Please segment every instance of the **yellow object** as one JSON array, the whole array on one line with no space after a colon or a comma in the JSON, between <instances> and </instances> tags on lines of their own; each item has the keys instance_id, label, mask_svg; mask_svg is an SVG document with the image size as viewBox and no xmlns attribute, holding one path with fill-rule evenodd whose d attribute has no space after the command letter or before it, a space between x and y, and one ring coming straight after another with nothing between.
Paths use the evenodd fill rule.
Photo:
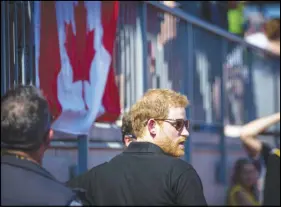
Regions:
<instances>
[{"instance_id":1,"label":"yellow object","mask_svg":"<svg viewBox=\"0 0 281 207\"><path fill-rule=\"evenodd\" d=\"M229 205L232 206L238 206L239 204L239 202L237 202L235 195L237 192L243 191L246 192L247 200L255 206L260 206L260 203L255 199L254 195L250 193L243 189L241 185L236 185L232 187L230 192L229 201Z\"/></svg>"},{"instance_id":2,"label":"yellow object","mask_svg":"<svg viewBox=\"0 0 281 207\"><path fill-rule=\"evenodd\" d=\"M277 148L273 150L273 154L277 155L280 159L280 149L277 149Z\"/></svg>"},{"instance_id":3,"label":"yellow object","mask_svg":"<svg viewBox=\"0 0 281 207\"><path fill-rule=\"evenodd\" d=\"M227 13L228 19L228 28L229 32L236 34L242 34L243 32L243 27L244 19L243 15L244 5L241 3L239 3L237 7L238 8L233 9L229 9Z\"/></svg>"}]
</instances>

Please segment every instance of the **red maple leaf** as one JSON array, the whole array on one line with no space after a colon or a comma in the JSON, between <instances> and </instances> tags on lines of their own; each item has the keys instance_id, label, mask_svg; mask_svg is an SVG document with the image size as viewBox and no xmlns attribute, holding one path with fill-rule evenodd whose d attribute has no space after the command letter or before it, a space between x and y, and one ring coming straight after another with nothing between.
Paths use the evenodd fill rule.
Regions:
<instances>
[{"instance_id":1,"label":"red maple leaf","mask_svg":"<svg viewBox=\"0 0 281 207\"><path fill-rule=\"evenodd\" d=\"M74 8L74 12L76 28L76 35L74 34L73 29L71 23L69 24L65 23L65 28L66 36L65 47L73 69L73 77L74 77L73 81L83 80L87 80L90 82L89 76L91 63L95 55L95 51L93 46L94 36L94 30L90 31L87 31L87 11L83 1L78 1L78 4Z\"/></svg>"},{"instance_id":2,"label":"red maple leaf","mask_svg":"<svg viewBox=\"0 0 281 207\"><path fill-rule=\"evenodd\" d=\"M65 27L66 37L65 46L73 71L73 82L81 80L82 81L86 81L86 80L90 82L89 73L90 75L90 66L95 54L95 51L93 46L94 38L94 30L90 31L87 31L87 11L83 1L78 1L78 4L74 8L74 16L76 27L76 35L74 34L73 29L71 23L69 24L65 23ZM85 109L88 110L85 100L85 96L84 85L82 82L82 97L85 105Z\"/></svg>"}]
</instances>

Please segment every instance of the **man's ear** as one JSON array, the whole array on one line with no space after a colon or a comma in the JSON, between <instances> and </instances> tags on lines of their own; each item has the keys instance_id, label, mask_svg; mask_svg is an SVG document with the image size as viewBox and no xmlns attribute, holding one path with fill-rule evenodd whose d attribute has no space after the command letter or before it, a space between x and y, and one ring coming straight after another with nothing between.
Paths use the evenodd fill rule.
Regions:
<instances>
[{"instance_id":1,"label":"man's ear","mask_svg":"<svg viewBox=\"0 0 281 207\"><path fill-rule=\"evenodd\" d=\"M156 125L157 125L155 120L151 119L150 119L147 124L148 130L151 136L154 138L156 135L157 130Z\"/></svg>"},{"instance_id":2,"label":"man's ear","mask_svg":"<svg viewBox=\"0 0 281 207\"><path fill-rule=\"evenodd\" d=\"M54 132L52 129L50 129L47 135L46 140L46 144L49 145L53 138Z\"/></svg>"}]
</instances>

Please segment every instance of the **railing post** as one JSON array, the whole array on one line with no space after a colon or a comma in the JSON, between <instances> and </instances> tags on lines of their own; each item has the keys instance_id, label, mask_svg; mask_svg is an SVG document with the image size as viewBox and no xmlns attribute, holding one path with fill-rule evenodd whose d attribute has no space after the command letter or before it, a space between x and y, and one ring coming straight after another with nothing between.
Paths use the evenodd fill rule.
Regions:
<instances>
[{"instance_id":1,"label":"railing post","mask_svg":"<svg viewBox=\"0 0 281 207\"><path fill-rule=\"evenodd\" d=\"M136 77L138 77L136 81L137 83L136 97L137 99L141 97L147 89L147 37L146 33L147 29L147 7L146 3L142 2L139 2L139 3L136 27L136 47L137 51L136 66Z\"/></svg>"},{"instance_id":2,"label":"railing post","mask_svg":"<svg viewBox=\"0 0 281 207\"><path fill-rule=\"evenodd\" d=\"M275 61L273 62L272 63L273 66L272 67L274 86L273 85L274 95L274 111L276 112L280 112L280 73L279 68L280 64L280 60L279 58L279 63ZM274 142L276 147L280 148L280 134L279 136L275 134L274 138ZM275 125L274 130L275 132L279 130L280 133L280 125ZM279 81L279 86L278 84Z\"/></svg>"},{"instance_id":3,"label":"railing post","mask_svg":"<svg viewBox=\"0 0 281 207\"><path fill-rule=\"evenodd\" d=\"M10 3L9 2L1 1L1 96L3 96L5 94L6 90L6 78L7 66L6 47L7 49L6 45L7 41L6 43L6 4Z\"/></svg>"},{"instance_id":4,"label":"railing post","mask_svg":"<svg viewBox=\"0 0 281 207\"><path fill-rule=\"evenodd\" d=\"M246 97L244 96L247 102L246 102L248 107L249 106L248 110L247 116L248 114L246 121L244 116L244 119L246 123L255 119L256 117L256 109L255 102L253 101L255 97L254 98L255 92L254 94L253 79L253 53L248 49L247 48L248 56L248 76L248 86L246 90L250 92L250 94L248 94L248 92ZM249 104L249 101L251 105L250 107ZM245 104L245 101L244 102Z\"/></svg>"},{"instance_id":5,"label":"railing post","mask_svg":"<svg viewBox=\"0 0 281 207\"><path fill-rule=\"evenodd\" d=\"M221 100L220 98L221 114L220 120L223 126L224 126L225 122L225 106L226 108L225 99L225 85L224 69L223 64L226 58L227 54L227 43L222 38L222 43L221 66L222 64L221 71L221 79L220 92ZM220 131L220 140L219 144L220 158L220 180L224 186L225 184L226 186L227 174L227 166L226 141L224 133L224 127L222 127Z\"/></svg>"},{"instance_id":6,"label":"railing post","mask_svg":"<svg viewBox=\"0 0 281 207\"><path fill-rule=\"evenodd\" d=\"M34 86L35 84L35 60L34 55L35 57L34 48L34 15L34 2L32 1L28 1L28 11L30 24L29 33L29 45L28 49L29 49L28 55L29 63L29 75L28 80L29 78L29 85L31 82Z\"/></svg>"},{"instance_id":7,"label":"railing post","mask_svg":"<svg viewBox=\"0 0 281 207\"><path fill-rule=\"evenodd\" d=\"M88 163L89 145L89 140L87 135L80 135L77 137L78 151L77 153L78 157L78 174L82 174L82 173L87 171L88 169Z\"/></svg>"},{"instance_id":8,"label":"railing post","mask_svg":"<svg viewBox=\"0 0 281 207\"><path fill-rule=\"evenodd\" d=\"M22 18L21 16L22 24L22 41L21 50L22 48L21 55L21 67L22 73L21 71L22 77L21 83L25 85L26 83L26 74L27 76L26 69L27 69L26 66L26 20L25 7L25 3L23 0L21 3L21 8Z\"/></svg>"},{"instance_id":9,"label":"railing post","mask_svg":"<svg viewBox=\"0 0 281 207\"><path fill-rule=\"evenodd\" d=\"M187 47L188 53L187 51L188 65L187 70L184 70L184 74L186 74L187 78L187 89L185 89L187 93L190 103L192 104L194 100L193 90L194 86L194 73L195 69L194 64L194 44L193 46L194 41L193 34L193 25L188 23L187 24ZM192 147L191 149L192 137L192 128L191 126L189 130L190 134L185 144L185 159L186 161L191 163L191 154ZM189 119L194 120L192 107L188 107L186 111L188 120ZM192 127L192 123L191 121L191 125Z\"/></svg>"},{"instance_id":10,"label":"railing post","mask_svg":"<svg viewBox=\"0 0 281 207\"><path fill-rule=\"evenodd\" d=\"M18 53L19 49L18 38L18 2L14 2L14 32L13 36L14 48L14 69L15 67L14 76L14 88L18 83L19 85L19 69L18 64L19 66Z\"/></svg>"},{"instance_id":11,"label":"railing post","mask_svg":"<svg viewBox=\"0 0 281 207\"><path fill-rule=\"evenodd\" d=\"M7 52L7 64L5 70L6 68L6 77L5 75L6 83L6 90L9 90L11 86L10 82L11 76L11 42L10 25L11 20L10 15L10 4L13 4L9 1L7 1L6 14L7 25L4 30L7 30L7 33L5 33L7 36L6 40L6 44L7 44L4 52Z\"/></svg>"}]
</instances>

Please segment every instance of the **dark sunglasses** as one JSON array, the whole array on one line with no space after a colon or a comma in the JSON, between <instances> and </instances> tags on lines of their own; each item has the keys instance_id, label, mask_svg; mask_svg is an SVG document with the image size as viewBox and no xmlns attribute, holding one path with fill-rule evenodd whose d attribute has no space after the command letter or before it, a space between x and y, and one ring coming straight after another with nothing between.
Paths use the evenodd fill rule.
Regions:
<instances>
[{"instance_id":1,"label":"dark sunglasses","mask_svg":"<svg viewBox=\"0 0 281 207\"><path fill-rule=\"evenodd\" d=\"M190 121L189 120L179 119L155 119L153 120L159 121L163 121L167 122L173 126L177 131L181 131L185 125L186 129L189 129L190 123Z\"/></svg>"}]
</instances>

